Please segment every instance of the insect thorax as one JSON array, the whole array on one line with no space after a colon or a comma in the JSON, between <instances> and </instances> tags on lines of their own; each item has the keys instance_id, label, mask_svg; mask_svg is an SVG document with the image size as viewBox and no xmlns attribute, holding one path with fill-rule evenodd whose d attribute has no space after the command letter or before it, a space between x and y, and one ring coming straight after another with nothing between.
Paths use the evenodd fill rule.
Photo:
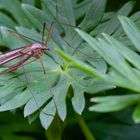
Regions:
<instances>
[{"instance_id":1,"label":"insect thorax","mask_svg":"<svg viewBox=\"0 0 140 140\"><path fill-rule=\"evenodd\" d=\"M45 46L40 45L42 44L36 43L32 45L31 48L31 52L33 56L34 57L38 59L39 58L42 56L46 48L45 47Z\"/></svg>"}]
</instances>

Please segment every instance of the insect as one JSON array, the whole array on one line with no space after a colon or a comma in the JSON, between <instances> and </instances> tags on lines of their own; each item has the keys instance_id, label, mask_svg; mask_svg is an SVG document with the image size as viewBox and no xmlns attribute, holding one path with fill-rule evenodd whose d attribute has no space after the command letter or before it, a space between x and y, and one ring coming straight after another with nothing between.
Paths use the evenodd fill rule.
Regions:
<instances>
[{"instance_id":1,"label":"insect","mask_svg":"<svg viewBox=\"0 0 140 140\"><path fill-rule=\"evenodd\" d=\"M44 41L44 37L45 23L44 25L43 32L42 36L42 44L38 43L36 43L26 46L19 48L16 49L5 53L0 55L0 66L3 65L8 62L14 60L12 59L20 58L19 61L12 65L8 67L9 68L1 72L0 73L1 74L8 72L10 72L14 71L20 67L22 67L26 61L32 57L36 58L32 61L35 61L36 59L40 59L41 57L44 53L44 52L49 50L48 45L47 47L47 43L51 34L52 27L51 29L50 27L49 33L46 40L46 43L43 43ZM13 32L9 30L10 32L14 34L16 32Z\"/></svg>"}]
</instances>

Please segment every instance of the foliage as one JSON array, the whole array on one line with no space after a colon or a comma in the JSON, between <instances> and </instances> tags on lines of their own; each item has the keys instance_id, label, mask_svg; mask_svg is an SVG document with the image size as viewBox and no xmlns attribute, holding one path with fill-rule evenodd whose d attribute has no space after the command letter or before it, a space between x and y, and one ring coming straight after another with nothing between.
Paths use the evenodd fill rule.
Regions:
<instances>
[{"instance_id":1,"label":"foliage","mask_svg":"<svg viewBox=\"0 0 140 140\"><path fill-rule=\"evenodd\" d=\"M91 48L95 50L107 61L110 66L108 72L104 73L98 71L94 68L85 64L83 66L83 63L77 60L76 61L66 55L62 52L58 50L58 52L61 56L72 64L72 66L77 67L81 70L100 79L109 83L113 83L114 85L132 90L132 92L127 95L112 96L100 97L95 97L91 99L92 102L99 103L88 108L92 111L104 112L115 111L126 108L127 107L134 104L138 104L133 114L133 118L135 122L139 123L140 119L139 112L139 104L140 96L138 93L140 92L139 79L139 60L140 58L137 52L139 52L139 37L140 33L138 28L135 25L129 18L121 16L119 16L119 18L121 22L123 28L128 37L134 45L130 48L112 37L108 35L103 33L103 37L95 39L86 33L77 29L76 29L79 34L88 42L91 47Z\"/></svg>"},{"instance_id":2,"label":"foliage","mask_svg":"<svg viewBox=\"0 0 140 140\"><path fill-rule=\"evenodd\" d=\"M0 43L1 46L6 46L10 49L13 49L21 47L25 45L34 43L34 41L17 35L17 37L6 30L9 28L15 30L19 33L35 40L38 42L42 41L43 22L47 22L47 29L45 33L46 38L52 21L58 21L60 22L55 24L51 37L48 43L50 50L42 58L47 75L44 75L38 60L25 67L26 75L28 77L28 81L25 80L25 74L22 68L12 73L5 74L0 76L0 104L1 102L0 111L14 110L18 108L24 107L24 117L28 117L29 122L31 123L36 120L39 115L39 117L42 125L46 130L54 120L54 115L58 114L61 120L64 121L68 112L66 101L67 97L72 104L73 108L76 113L81 114L85 107L86 98L84 96L88 94L92 95L95 94L100 93L105 90L114 88L117 86L125 87L137 92L139 88L138 84L134 84L139 81L139 79L132 70L126 67L130 67L124 60L120 65L120 67L116 66L117 71L113 68L108 68L108 66L101 56L100 52L89 47L77 33L74 28L76 26L94 36L100 37L100 33L104 32L115 37L124 43L132 46L132 44L123 33L123 31L118 20L117 15L121 15L128 16L133 9L135 3L131 2L128 2L116 12L111 12L105 13L106 0L93 0L95 1L86 0L76 4L76 0L70 1L64 0L60 1L44 0L41 1L41 7L36 7L36 1L32 1L25 0L23 5L17 0L12 1L10 0L0 0L0 9L4 9L8 13L8 17L5 13L1 12L0 21L2 21ZM110 111L118 110L137 102L139 100L138 95L127 96L115 98L116 102L121 98L122 101L127 101L120 106L116 105L112 106L113 110L109 107ZM59 49L63 50L66 54L64 54L66 58L78 67L85 71L83 72L70 66L62 59L59 56L55 51ZM138 12L130 17L137 25L139 22L140 12ZM126 57L128 57L116 52L117 59L113 59L117 63ZM97 102L110 103L108 98L115 99L112 97L106 97L105 101L97 97ZM124 76L128 75L127 73L118 76L118 72L122 74L125 70L129 71L129 76L126 80ZM95 39L96 45L98 44L101 48L105 44L105 40L100 46L100 42ZM77 29L78 32L81 36L86 34ZM67 54L68 54L69 54L77 59L72 60ZM90 108L93 111L98 104ZM112 44L110 48L113 52L114 48ZM105 50L104 54L108 54L108 50ZM105 35L108 39L112 40L109 36ZM89 38L86 33L87 43ZM108 78L107 72L112 77ZM58 11L56 15L56 3ZM129 100L134 96L135 96L132 101ZM98 107L103 110L102 105ZM5 69L7 67L2 67L1 70ZM111 57L107 59L112 59L114 56ZM77 61L79 58L82 62ZM61 22L66 24L60 24ZM69 24L73 26L65 25ZM119 81L120 77L122 81ZM130 80L130 83L126 81ZM114 80L110 79L115 78Z\"/></svg>"}]
</instances>

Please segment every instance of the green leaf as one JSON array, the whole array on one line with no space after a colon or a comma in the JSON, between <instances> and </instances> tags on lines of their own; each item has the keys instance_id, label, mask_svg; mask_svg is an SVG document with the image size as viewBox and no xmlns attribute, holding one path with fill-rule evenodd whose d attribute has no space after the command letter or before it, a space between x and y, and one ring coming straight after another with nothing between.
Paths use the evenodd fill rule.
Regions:
<instances>
[{"instance_id":1,"label":"green leaf","mask_svg":"<svg viewBox=\"0 0 140 140\"><path fill-rule=\"evenodd\" d=\"M60 50L56 50L56 51L59 55L73 66L80 69L81 70L87 72L88 74L94 76L92 77L96 77L102 79L106 81L108 79L105 74L104 74L92 67L78 60L74 59L73 59L68 55L64 53L64 52Z\"/></svg>"},{"instance_id":2,"label":"green leaf","mask_svg":"<svg viewBox=\"0 0 140 140\"><path fill-rule=\"evenodd\" d=\"M47 14L46 14L42 11L38 9L33 6L26 4L22 4L22 7L26 15L30 21L34 26L34 27L40 31L42 31L42 28L40 27L43 27L43 23L48 20Z\"/></svg>"},{"instance_id":3,"label":"green leaf","mask_svg":"<svg viewBox=\"0 0 140 140\"><path fill-rule=\"evenodd\" d=\"M35 5L35 0L30 1L32 0L22 0L22 3L27 3L28 4Z\"/></svg>"},{"instance_id":4,"label":"green leaf","mask_svg":"<svg viewBox=\"0 0 140 140\"><path fill-rule=\"evenodd\" d=\"M24 111L24 115L25 117L28 116L33 113L39 109L40 109L41 106L48 100L49 100L49 97L50 99L52 95L49 94L48 96L46 93L47 92L40 94L39 95L35 95L34 98L30 99L26 105L25 106Z\"/></svg>"},{"instance_id":5,"label":"green leaf","mask_svg":"<svg viewBox=\"0 0 140 140\"><path fill-rule=\"evenodd\" d=\"M54 118L56 111L56 107L54 101L53 100L49 103L48 104L45 108L44 108L40 114L40 119L42 126L46 129L49 127Z\"/></svg>"},{"instance_id":6,"label":"green leaf","mask_svg":"<svg viewBox=\"0 0 140 140\"><path fill-rule=\"evenodd\" d=\"M103 59L103 58L99 56L99 54L92 49L90 47L87 43L82 43L77 51L74 56L82 61L87 63L91 65L104 73L107 71L107 65ZM87 54L89 55L86 55Z\"/></svg>"},{"instance_id":7,"label":"green leaf","mask_svg":"<svg viewBox=\"0 0 140 140\"><path fill-rule=\"evenodd\" d=\"M7 79L7 84L2 86L1 88L0 101L4 101L15 95L22 90L25 85L24 83L19 81L19 79L14 79L16 78L12 79L11 79L9 83Z\"/></svg>"},{"instance_id":8,"label":"green leaf","mask_svg":"<svg viewBox=\"0 0 140 140\"><path fill-rule=\"evenodd\" d=\"M76 19L78 19L82 16L87 12L87 8L88 10L91 4L91 1L89 0L85 1L81 1L80 3L75 3L75 12L74 12Z\"/></svg>"},{"instance_id":9,"label":"green leaf","mask_svg":"<svg viewBox=\"0 0 140 140\"><path fill-rule=\"evenodd\" d=\"M25 43L24 43L16 38L17 37L13 36L14 35L7 30L10 29L3 26L0 27L0 28L2 35L3 40L4 40L9 48L13 49L18 48L22 46L25 46Z\"/></svg>"},{"instance_id":10,"label":"green leaf","mask_svg":"<svg viewBox=\"0 0 140 140\"><path fill-rule=\"evenodd\" d=\"M77 82L73 82L72 85L74 92L74 96L72 98L72 104L74 108L75 111L80 114L83 112L85 105L84 91L85 91L84 87L83 87Z\"/></svg>"},{"instance_id":11,"label":"green leaf","mask_svg":"<svg viewBox=\"0 0 140 140\"><path fill-rule=\"evenodd\" d=\"M134 123L139 123L140 121L140 104L138 104L135 109L133 113L133 117L132 115L134 121L136 122Z\"/></svg>"},{"instance_id":12,"label":"green leaf","mask_svg":"<svg viewBox=\"0 0 140 140\"><path fill-rule=\"evenodd\" d=\"M97 0L99 1L95 1L91 2L91 4L87 11L86 10L86 14L83 20L79 26L80 27L84 30L94 27L99 23L103 16L106 4L106 0ZM94 20L94 21L92 20L93 18ZM98 12L98 17L97 15Z\"/></svg>"},{"instance_id":13,"label":"green leaf","mask_svg":"<svg viewBox=\"0 0 140 140\"><path fill-rule=\"evenodd\" d=\"M108 112L117 111L125 108L133 104L137 104L135 103L138 102L140 99L140 95L136 95L138 94L134 95L128 95L116 96L100 97L95 97L91 99L92 102L96 101L94 102L99 103L94 105L89 108L90 111L104 112Z\"/></svg>"},{"instance_id":14,"label":"green leaf","mask_svg":"<svg viewBox=\"0 0 140 140\"><path fill-rule=\"evenodd\" d=\"M2 13L0 13L0 18L1 24L6 26L10 28L14 28L12 27L16 26L16 23L10 18L4 14Z\"/></svg>"},{"instance_id":15,"label":"green leaf","mask_svg":"<svg viewBox=\"0 0 140 140\"><path fill-rule=\"evenodd\" d=\"M65 73L62 73L62 74L57 85L58 86L55 86L52 90L53 95L54 93L54 99L58 113L61 119L64 121L67 113L66 108L66 98L69 85L68 79Z\"/></svg>"},{"instance_id":16,"label":"green leaf","mask_svg":"<svg viewBox=\"0 0 140 140\"><path fill-rule=\"evenodd\" d=\"M24 13L21 8L20 3L18 0L10 1L12 0L1 0L0 2L0 6L1 10L2 8L6 10L11 13L14 17L19 23L20 24L27 27L30 27L31 25L27 19Z\"/></svg>"},{"instance_id":17,"label":"green leaf","mask_svg":"<svg viewBox=\"0 0 140 140\"><path fill-rule=\"evenodd\" d=\"M112 83L113 81L114 85L118 85L117 86L129 89L133 90L137 92L139 92L140 90L139 84L134 82L129 81L128 83L128 79L127 79L122 75L114 69L112 69L112 70L109 74L111 80L112 78Z\"/></svg>"},{"instance_id":18,"label":"green leaf","mask_svg":"<svg viewBox=\"0 0 140 140\"><path fill-rule=\"evenodd\" d=\"M119 17L120 21L125 32L129 38L133 43L138 51L140 51L140 47L139 44L140 36L139 38L140 34L139 30L131 20L126 17L120 16Z\"/></svg>"},{"instance_id":19,"label":"green leaf","mask_svg":"<svg viewBox=\"0 0 140 140\"><path fill-rule=\"evenodd\" d=\"M56 16L55 14L56 18L58 18L58 20L63 22L61 23L67 23L71 25L75 26L76 22L75 24L76 20L75 22L74 11L74 9L72 3L72 1L64 0L60 0L62 1L58 1L57 6L58 12L57 10ZM58 15L58 17L57 16Z\"/></svg>"},{"instance_id":20,"label":"green leaf","mask_svg":"<svg viewBox=\"0 0 140 140\"><path fill-rule=\"evenodd\" d=\"M16 26L16 28L17 32L27 37L26 39L24 36L23 38L22 36L23 39L28 41L28 42L32 44L33 43L38 43L36 42L41 43L42 41L42 35L41 35L37 32L35 30L31 30L27 28ZM30 38L28 39L27 38ZM32 39L34 40L31 40Z\"/></svg>"},{"instance_id":21,"label":"green leaf","mask_svg":"<svg viewBox=\"0 0 140 140\"><path fill-rule=\"evenodd\" d=\"M112 38L106 34L104 34L105 39L106 39L113 48L114 46L116 50L117 49L118 52L122 54L124 58L128 60L133 65L138 69L140 69L140 65L139 61L140 63L140 58L138 54L134 51L130 49L124 45L120 42L116 40L113 38Z\"/></svg>"},{"instance_id":22,"label":"green leaf","mask_svg":"<svg viewBox=\"0 0 140 140\"><path fill-rule=\"evenodd\" d=\"M135 2L131 1L127 2L123 7L121 7L114 15L113 14L111 19L107 21L102 23L103 24L99 24L99 26L89 34L93 35L91 36L96 35L100 36L101 33L105 33L110 35L116 31L119 27L120 24L118 19L117 16L117 15L121 15L128 16L131 11L133 10Z\"/></svg>"},{"instance_id":23,"label":"green leaf","mask_svg":"<svg viewBox=\"0 0 140 140\"><path fill-rule=\"evenodd\" d=\"M131 83L126 83L125 86L126 87L136 91L139 91L139 79L134 71L131 67L125 60L125 59L120 52L117 51L116 47L111 47L112 43L114 46L114 43L112 39L111 45L106 41L100 38L98 39L99 40L95 39L86 33L77 29L75 30L89 43L90 47L91 47L99 53L111 66L123 76L124 76L126 80L125 81L128 79ZM123 86L121 82L123 82L118 77L118 81L117 82L115 78L114 81L111 76L108 80L109 83L109 81L115 83L119 86ZM107 54L110 52L110 55ZM129 73L129 77L128 75ZM116 45L116 42L115 43Z\"/></svg>"},{"instance_id":24,"label":"green leaf","mask_svg":"<svg viewBox=\"0 0 140 140\"><path fill-rule=\"evenodd\" d=\"M51 0L42 0L42 8L45 13L47 13L47 14L51 20L52 21L55 19L56 15L56 2Z\"/></svg>"},{"instance_id":25,"label":"green leaf","mask_svg":"<svg viewBox=\"0 0 140 140\"><path fill-rule=\"evenodd\" d=\"M6 102L0 106L0 111L5 111L14 109L18 108L22 106L29 100L31 96L28 90L25 90L24 92L18 95L17 95L10 99Z\"/></svg>"}]
</instances>

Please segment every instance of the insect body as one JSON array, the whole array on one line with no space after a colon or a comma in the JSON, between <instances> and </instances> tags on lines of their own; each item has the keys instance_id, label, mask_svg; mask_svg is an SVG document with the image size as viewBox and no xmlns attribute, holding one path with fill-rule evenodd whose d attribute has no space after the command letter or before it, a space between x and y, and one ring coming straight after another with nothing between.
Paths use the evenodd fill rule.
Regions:
<instances>
[{"instance_id":1,"label":"insect body","mask_svg":"<svg viewBox=\"0 0 140 140\"><path fill-rule=\"evenodd\" d=\"M1 72L0 73L1 74L8 72L14 71L15 70L23 65L29 58L34 57L35 57L35 60L40 58L44 53L46 51L50 49L46 46L42 45L38 43L33 44L28 46L26 46L13 50L0 55L0 65L2 65L14 59L19 58L19 61L12 65L8 67L9 68Z\"/></svg>"},{"instance_id":2,"label":"insect body","mask_svg":"<svg viewBox=\"0 0 140 140\"><path fill-rule=\"evenodd\" d=\"M38 59L43 55L45 51L49 50L49 48L41 45L42 44L36 43L32 45L31 48L31 53L30 51L31 55L32 56Z\"/></svg>"}]
</instances>

